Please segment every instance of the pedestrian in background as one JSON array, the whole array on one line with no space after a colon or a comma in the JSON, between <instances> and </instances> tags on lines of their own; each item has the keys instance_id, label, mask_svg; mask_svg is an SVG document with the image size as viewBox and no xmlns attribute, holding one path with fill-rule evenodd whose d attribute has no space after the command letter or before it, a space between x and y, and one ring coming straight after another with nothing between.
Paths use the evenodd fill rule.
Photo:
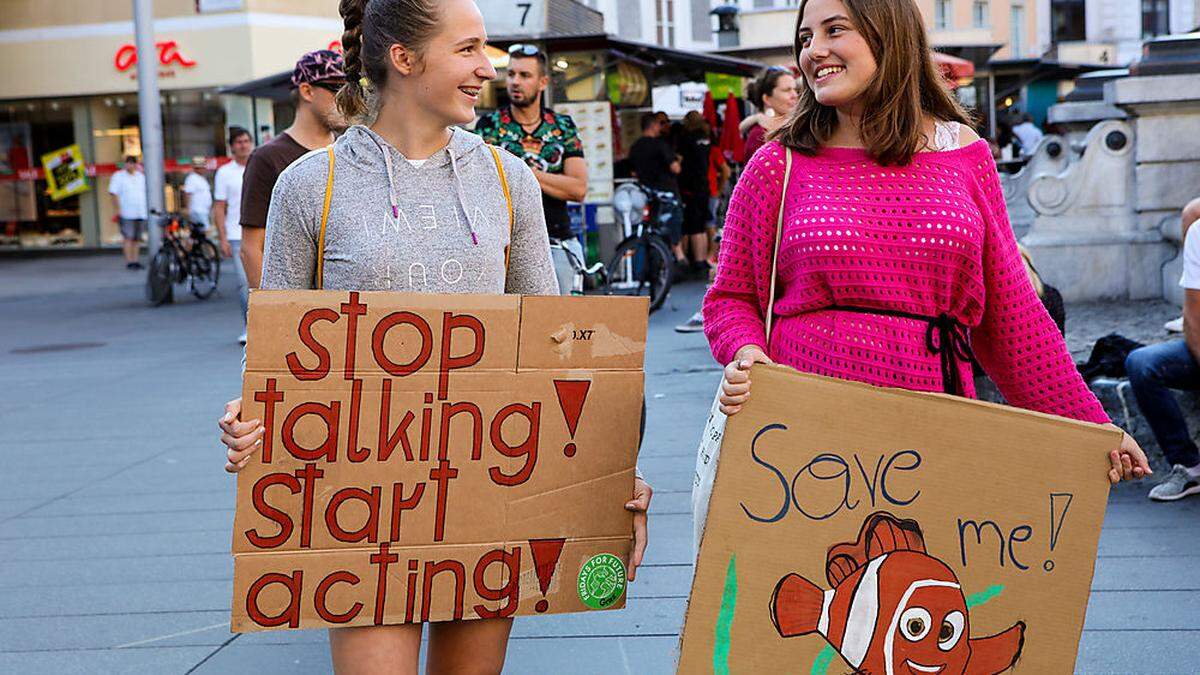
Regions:
<instances>
[{"instance_id":1,"label":"pedestrian in background","mask_svg":"<svg viewBox=\"0 0 1200 675\"><path fill-rule=\"evenodd\" d=\"M480 118L474 129L488 144L503 148L524 160L530 167L541 188L544 213L551 243L551 251L561 295L572 294L576 272L567 252L584 264L584 249L572 230L566 201L583 202L587 192L587 169L582 142L572 117L542 106L543 93L549 82L545 53L535 45L518 43L510 47L506 83L510 104Z\"/></svg>"},{"instance_id":2,"label":"pedestrian in background","mask_svg":"<svg viewBox=\"0 0 1200 675\"><path fill-rule=\"evenodd\" d=\"M781 127L788 119L798 100L797 85L796 79L788 69L778 66L773 66L763 71L749 86L747 96L761 112L744 119L739 127L746 136L746 142L744 155L747 162L764 143L767 136Z\"/></svg>"},{"instance_id":3,"label":"pedestrian in background","mask_svg":"<svg viewBox=\"0 0 1200 675\"><path fill-rule=\"evenodd\" d=\"M558 293L537 179L522 159L485 144L480 137L457 127L473 120L481 91L497 75L487 55L482 15L471 0L343 0L339 8L344 19L345 87L338 95L338 104L347 119L370 120L370 126L354 125L327 150L306 155L281 174L270 204L262 282L264 288L548 295ZM334 670L341 675L418 672L423 627L420 623L331 629L329 635ZM495 618L431 623L426 673L501 673L513 620ZM230 402L220 424L228 448L226 470L239 471L252 459L265 430L258 421L239 422L241 399ZM645 514L652 493L639 475L626 509L634 513L635 541L629 564L632 581L646 544ZM458 274L441 275L447 261L455 261ZM421 218L422 228L403 225ZM330 193L327 213L323 213L326 190ZM360 80L364 75L370 83L365 92Z\"/></svg>"},{"instance_id":4,"label":"pedestrian in background","mask_svg":"<svg viewBox=\"0 0 1200 675\"><path fill-rule=\"evenodd\" d=\"M108 191L112 199L114 211L114 220L118 223L123 241L123 251L127 269L142 269L143 265L139 262L141 239L146 230L147 212L146 177L139 167L137 158L131 155L125 157L123 169L115 173L110 180Z\"/></svg>"},{"instance_id":5,"label":"pedestrian in background","mask_svg":"<svg viewBox=\"0 0 1200 675\"><path fill-rule=\"evenodd\" d=\"M268 209L273 189L280 174L292 163L308 152L331 144L346 124L335 103L335 95L346 82L342 55L330 50L319 50L304 54L296 63L291 78L291 99L297 109L292 125L253 152L249 159L244 173L240 219L242 234L241 258L249 289L258 288L260 284Z\"/></svg>"},{"instance_id":6,"label":"pedestrian in background","mask_svg":"<svg viewBox=\"0 0 1200 675\"><path fill-rule=\"evenodd\" d=\"M1012 128L1012 133L1017 139L1023 156L1029 156L1033 154L1044 136L1043 132L1034 122L1032 116L1027 112L1023 112L1019 117L1019 123Z\"/></svg>"},{"instance_id":7,"label":"pedestrian in background","mask_svg":"<svg viewBox=\"0 0 1200 675\"><path fill-rule=\"evenodd\" d=\"M710 127L700 112L692 110L685 115L678 151L681 161L681 169L678 179L684 209L683 232L692 274L707 278L708 236L707 229L711 218L709 174L712 144Z\"/></svg>"},{"instance_id":8,"label":"pedestrian in background","mask_svg":"<svg viewBox=\"0 0 1200 675\"><path fill-rule=\"evenodd\" d=\"M967 115L946 89L931 59L921 13L913 0L802 0L793 49L805 83L795 113L751 159L736 188L727 216L717 277L704 302L704 328L716 360L726 366L720 404L725 414L737 414L752 390L748 372L752 362L779 362L801 371L883 386L974 397L971 362L976 358L1013 406L1100 424L1111 424L1101 405L1078 374L1063 339L1030 284L1009 223L999 177L988 146L972 130ZM1113 483L1150 474L1145 454L1127 433L1109 457L1108 479Z\"/></svg>"},{"instance_id":9,"label":"pedestrian in background","mask_svg":"<svg viewBox=\"0 0 1200 675\"><path fill-rule=\"evenodd\" d=\"M181 188L183 204L188 220L195 226L202 230L206 230L210 224L210 214L213 203L212 190L207 179L206 161L204 157L195 157L191 160L190 169L186 175Z\"/></svg>"},{"instance_id":10,"label":"pedestrian in background","mask_svg":"<svg viewBox=\"0 0 1200 675\"><path fill-rule=\"evenodd\" d=\"M253 141L248 130L239 126L231 126L228 135L229 150L232 160L218 168L215 177L215 199L213 215L223 258L232 258L237 272L239 296L243 327L239 342L244 345L246 341L245 325L248 308L248 281L241 254L242 228L240 224L243 178L249 158L254 148Z\"/></svg>"},{"instance_id":11,"label":"pedestrian in background","mask_svg":"<svg viewBox=\"0 0 1200 675\"><path fill-rule=\"evenodd\" d=\"M1183 338L1139 348L1130 353L1125 361L1125 369L1140 409L1172 470L1149 491L1149 499L1157 501L1174 501L1200 492L1200 453L1188 428L1187 421L1172 390L1200 391L1200 228L1191 227L1186 230L1183 252L1183 270L1179 284L1184 290Z\"/></svg>"}]
</instances>

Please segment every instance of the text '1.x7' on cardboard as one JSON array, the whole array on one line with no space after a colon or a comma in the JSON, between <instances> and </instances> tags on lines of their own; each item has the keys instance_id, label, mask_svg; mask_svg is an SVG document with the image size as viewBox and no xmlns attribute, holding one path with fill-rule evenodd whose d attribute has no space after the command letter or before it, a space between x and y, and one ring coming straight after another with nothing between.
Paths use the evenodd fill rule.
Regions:
<instances>
[{"instance_id":1,"label":"text '1.x7' on cardboard","mask_svg":"<svg viewBox=\"0 0 1200 675\"><path fill-rule=\"evenodd\" d=\"M1121 435L1111 428L954 397L887 389L804 374L776 366L753 367L754 395L726 427L682 639L680 672L912 675L987 675L1002 673L1072 673L1082 629L1108 490L1108 453L1119 445Z\"/></svg>"},{"instance_id":2,"label":"text '1.x7' on cardboard","mask_svg":"<svg viewBox=\"0 0 1200 675\"><path fill-rule=\"evenodd\" d=\"M261 448L239 476L233 543L235 562L232 627L236 631L376 625L609 609L623 606L632 519L623 507L632 491L642 401L647 302L640 298L446 295L304 291L259 291L252 294L242 419L261 419L268 429Z\"/></svg>"}]
</instances>

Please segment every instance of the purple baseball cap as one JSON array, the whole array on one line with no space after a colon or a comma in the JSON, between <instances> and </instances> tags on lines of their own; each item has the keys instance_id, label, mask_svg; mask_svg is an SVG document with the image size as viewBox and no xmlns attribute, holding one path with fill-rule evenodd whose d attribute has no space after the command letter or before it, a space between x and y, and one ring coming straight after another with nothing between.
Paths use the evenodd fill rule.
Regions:
<instances>
[{"instance_id":1,"label":"purple baseball cap","mask_svg":"<svg viewBox=\"0 0 1200 675\"><path fill-rule=\"evenodd\" d=\"M296 63L291 79L291 84L294 89L303 83L313 84L328 81L344 82L346 77L344 69L344 63L342 55L331 50L316 50L303 55Z\"/></svg>"}]
</instances>

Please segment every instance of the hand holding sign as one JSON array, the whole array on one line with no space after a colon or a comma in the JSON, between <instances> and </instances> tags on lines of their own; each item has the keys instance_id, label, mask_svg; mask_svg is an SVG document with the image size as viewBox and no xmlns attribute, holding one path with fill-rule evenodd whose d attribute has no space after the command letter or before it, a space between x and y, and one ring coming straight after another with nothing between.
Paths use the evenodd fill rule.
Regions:
<instances>
[{"instance_id":1,"label":"hand holding sign","mask_svg":"<svg viewBox=\"0 0 1200 675\"><path fill-rule=\"evenodd\" d=\"M255 452L261 448L265 429L260 420L255 419L247 422L240 421L242 399L239 397L225 404L225 414L218 420L218 427L222 430L221 441L227 448L227 460L224 470L235 474L247 465Z\"/></svg>"}]
</instances>

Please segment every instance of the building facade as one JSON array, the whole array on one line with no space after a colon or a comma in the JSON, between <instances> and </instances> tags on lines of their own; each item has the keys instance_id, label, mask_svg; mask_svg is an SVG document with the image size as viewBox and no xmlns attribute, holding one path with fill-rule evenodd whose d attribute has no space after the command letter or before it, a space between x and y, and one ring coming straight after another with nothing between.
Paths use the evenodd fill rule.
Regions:
<instances>
[{"instance_id":1,"label":"building facade","mask_svg":"<svg viewBox=\"0 0 1200 675\"><path fill-rule=\"evenodd\" d=\"M1160 36L1191 32L1200 28L1200 0L1044 0L1048 32L1046 39L1054 56L1061 61L1108 64L1115 67L1128 65L1140 56L1143 40Z\"/></svg>"},{"instance_id":2,"label":"building facade","mask_svg":"<svg viewBox=\"0 0 1200 675\"><path fill-rule=\"evenodd\" d=\"M0 249L90 248L119 245L120 237L107 191L109 180L125 156L141 156L132 6L131 2L45 2L41 0L5 0L0 19ZM196 156L208 157L212 166L226 154L225 138L228 125L241 125L260 135L274 133L275 111L269 101L253 105L248 98L219 94L219 88L290 69L303 52L327 47L340 38L342 27L335 3L317 0L155 0L154 5L157 68L163 108L163 130L168 172L167 208L177 205L175 187L183 178L177 169ZM90 172L88 191L56 200L50 198L41 164L41 156L77 145Z\"/></svg>"},{"instance_id":3,"label":"building facade","mask_svg":"<svg viewBox=\"0 0 1200 675\"><path fill-rule=\"evenodd\" d=\"M710 51L716 47L711 12L713 5L711 0L581 0L588 6L601 12L604 16L605 31L624 39L650 43L683 50Z\"/></svg>"}]
</instances>

